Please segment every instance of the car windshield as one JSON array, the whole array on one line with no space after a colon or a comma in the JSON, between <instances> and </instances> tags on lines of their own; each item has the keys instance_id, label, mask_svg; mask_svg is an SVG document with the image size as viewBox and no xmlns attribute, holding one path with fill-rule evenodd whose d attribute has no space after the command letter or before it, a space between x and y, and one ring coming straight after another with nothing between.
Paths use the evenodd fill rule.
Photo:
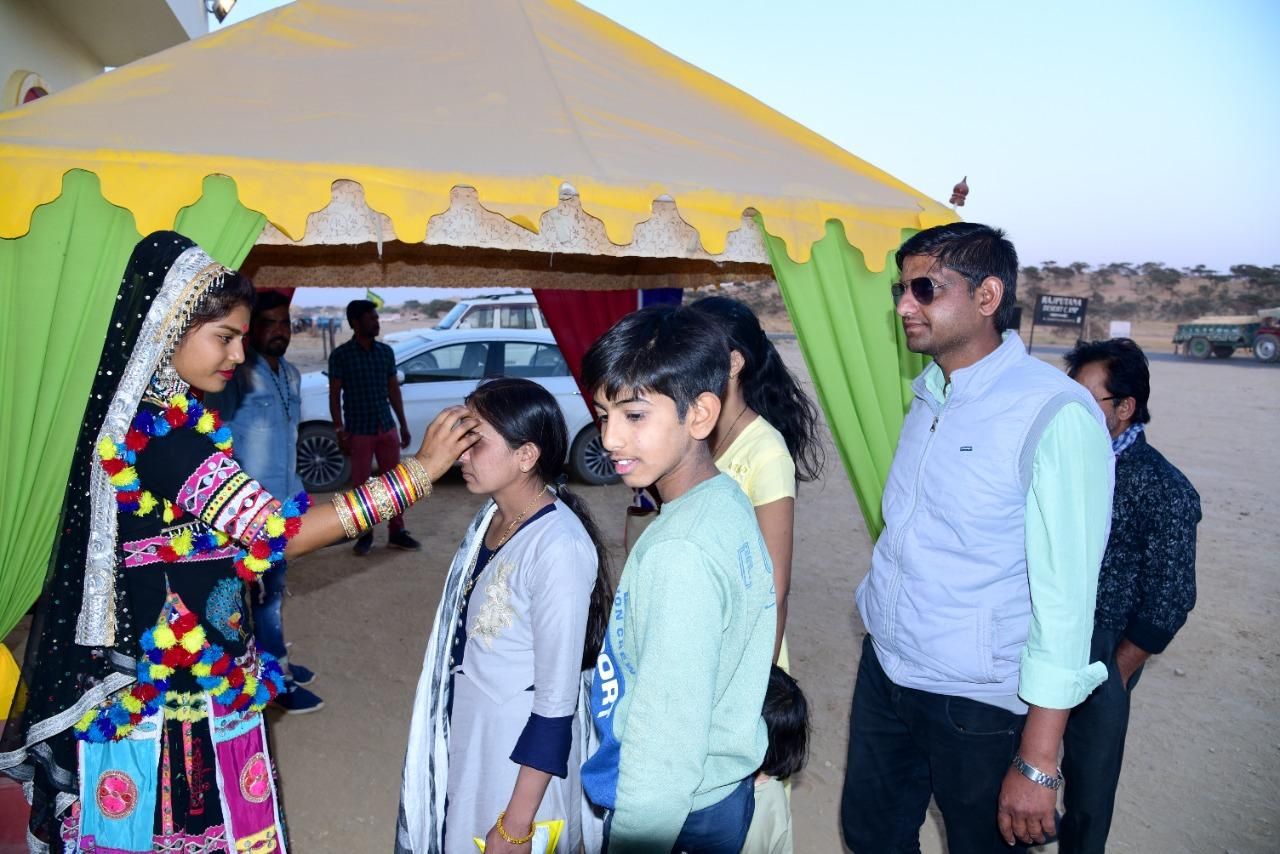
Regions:
<instances>
[{"instance_id":1,"label":"car windshield","mask_svg":"<svg viewBox=\"0 0 1280 854\"><path fill-rule=\"evenodd\" d=\"M464 302L458 302L434 328L442 330L452 329L462 314L466 311L468 304Z\"/></svg>"}]
</instances>

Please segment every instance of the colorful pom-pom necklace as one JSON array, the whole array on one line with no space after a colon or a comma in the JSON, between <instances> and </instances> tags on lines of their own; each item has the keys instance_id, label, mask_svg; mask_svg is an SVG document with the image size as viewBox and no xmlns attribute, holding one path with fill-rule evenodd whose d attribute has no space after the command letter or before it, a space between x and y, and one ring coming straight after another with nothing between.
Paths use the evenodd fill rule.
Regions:
<instances>
[{"instance_id":1,"label":"colorful pom-pom necklace","mask_svg":"<svg viewBox=\"0 0 1280 854\"><path fill-rule=\"evenodd\" d=\"M167 435L171 430L187 428L208 436L218 450L230 457L233 447L231 430L213 410L205 408L199 401L184 395L175 395L168 400L160 413L145 408L138 412L123 439L104 438L97 447L101 463L115 489L118 508L122 512L145 516L159 509L166 525L182 518L183 510L168 500L159 500L149 491L142 488L135 466L138 456L155 437ZM283 558L287 540L296 534L310 502L305 492L286 501L266 519L261 534L245 549L240 550L233 561L238 575L243 580L252 581ZM166 562L173 562L213 552L226 546L230 538L216 530L198 532L185 528L170 537L157 553Z\"/></svg>"},{"instance_id":2,"label":"colorful pom-pom necklace","mask_svg":"<svg viewBox=\"0 0 1280 854\"><path fill-rule=\"evenodd\" d=\"M93 742L115 741L126 737L138 723L158 711L168 690L169 680L178 668L190 671L203 691L207 692L221 705L237 712L261 712L284 688L283 673L277 659L264 651L257 654L259 666L256 673L243 666L217 645L208 643L206 632L194 613L175 607L171 602L166 605L159 623L145 632L139 641L144 654L137 664L137 683L121 694L89 710L74 726L76 738Z\"/></svg>"}]
</instances>

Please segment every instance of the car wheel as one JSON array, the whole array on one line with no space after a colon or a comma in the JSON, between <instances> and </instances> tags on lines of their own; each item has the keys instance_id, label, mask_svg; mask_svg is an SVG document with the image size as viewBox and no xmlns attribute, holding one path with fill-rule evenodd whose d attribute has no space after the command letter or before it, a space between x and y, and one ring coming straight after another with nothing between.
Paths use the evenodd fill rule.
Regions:
<instances>
[{"instance_id":1,"label":"car wheel","mask_svg":"<svg viewBox=\"0 0 1280 854\"><path fill-rule=\"evenodd\" d=\"M604 449L598 429L593 424L582 430L574 441L571 449L569 465L572 472L577 479L589 485L602 485L614 483L620 479L615 470L608 452Z\"/></svg>"},{"instance_id":2,"label":"car wheel","mask_svg":"<svg viewBox=\"0 0 1280 854\"><path fill-rule=\"evenodd\" d=\"M328 492L335 491L346 483L350 476L350 460L341 453L335 430L327 423L308 424L300 429L297 447L297 471L307 492Z\"/></svg>"}]
</instances>

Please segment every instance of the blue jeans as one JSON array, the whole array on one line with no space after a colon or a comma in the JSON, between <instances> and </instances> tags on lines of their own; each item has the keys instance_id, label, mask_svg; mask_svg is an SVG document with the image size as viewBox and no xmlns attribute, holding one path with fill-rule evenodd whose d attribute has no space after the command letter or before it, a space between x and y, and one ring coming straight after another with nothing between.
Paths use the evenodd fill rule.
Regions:
<instances>
[{"instance_id":1,"label":"blue jeans","mask_svg":"<svg viewBox=\"0 0 1280 854\"><path fill-rule=\"evenodd\" d=\"M841 822L846 845L857 854L919 854L919 834L931 797L937 802L944 819L949 854L972 854L1027 851L1020 843L1007 847L997 829L997 803L1002 782L1017 748L1026 717L979 701L897 686L888 678L878 661L869 634L865 639L853 697L845 781L841 801Z\"/></svg>"},{"instance_id":2,"label":"blue jeans","mask_svg":"<svg viewBox=\"0 0 1280 854\"><path fill-rule=\"evenodd\" d=\"M745 841L755 808L752 775L741 782L726 798L712 805L689 813L672 850L673 854L739 854ZM606 818L604 829L604 850L607 854L611 813Z\"/></svg>"},{"instance_id":3,"label":"blue jeans","mask_svg":"<svg viewBox=\"0 0 1280 854\"><path fill-rule=\"evenodd\" d=\"M1127 685L1122 683L1115 661L1115 651L1122 634L1118 631L1096 628L1092 640L1090 661L1103 661L1108 669L1108 679L1071 712L1064 735L1063 775L1066 781L1064 788L1064 811L1059 834L1059 851L1063 854L1084 854L1090 852L1104 853L1113 814L1115 795L1121 771L1130 709L1130 696L1142 673L1141 667L1131 677Z\"/></svg>"},{"instance_id":4,"label":"blue jeans","mask_svg":"<svg viewBox=\"0 0 1280 854\"><path fill-rule=\"evenodd\" d=\"M263 574L259 585L250 590L254 627L254 635L257 648L270 654L280 660L287 684L292 681L288 671L287 651L283 635L282 612L283 599L286 591L286 577L287 563L282 561Z\"/></svg>"}]
</instances>

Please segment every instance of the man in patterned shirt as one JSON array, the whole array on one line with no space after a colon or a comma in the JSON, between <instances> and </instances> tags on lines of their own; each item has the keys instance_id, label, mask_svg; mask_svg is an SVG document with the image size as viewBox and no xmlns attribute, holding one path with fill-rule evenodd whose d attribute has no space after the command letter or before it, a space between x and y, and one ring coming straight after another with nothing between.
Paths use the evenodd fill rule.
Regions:
<instances>
[{"instance_id":1,"label":"man in patterned shirt","mask_svg":"<svg viewBox=\"0 0 1280 854\"><path fill-rule=\"evenodd\" d=\"M353 487L359 487L370 477L374 457L381 471L389 471L399 463L401 449L408 447L411 440L396 374L397 370L392 348L376 340L381 328L375 303L367 300L354 300L347 305L346 314L354 333L351 340L334 349L329 358L329 389L330 409L341 449L351 459ZM388 545L393 548L418 551L422 545L406 531L402 518L397 516L390 519ZM353 550L357 556L366 556L374 546L371 530L357 540Z\"/></svg>"},{"instance_id":2,"label":"man in patterned shirt","mask_svg":"<svg viewBox=\"0 0 1280 854\"><path fill-rule=\"evenodd\" d=\"M1146 357L1134 341L1122 338L1080 344L1065 356L1069 375L1090 391L1102 409L1116 456L1112 525L1100 573L1091 660L1105 662L1109 678L1072 712L1064 735L1063 775L1073 783L1065 788L1065 814L1060 827L1059 850L1063 854L1105 851L1121 767L1132 692L1147 658L1163 651L1184 623L1195 602L1196 527L1201 518L1200 497L1184 475L1146 441L1143 427L1149 420L1150 377Z\"/></svg>"}]
</instances>

